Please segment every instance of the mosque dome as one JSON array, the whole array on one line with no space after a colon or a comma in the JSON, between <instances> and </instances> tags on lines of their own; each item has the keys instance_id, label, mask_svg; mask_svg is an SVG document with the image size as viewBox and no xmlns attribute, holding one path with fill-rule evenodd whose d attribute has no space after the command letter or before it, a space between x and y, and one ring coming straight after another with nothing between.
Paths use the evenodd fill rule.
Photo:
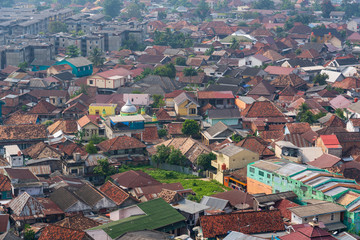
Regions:
<instances>
[{"instance_id":1,"label":"mosque dome","mask_svg":"<svg viewBox=\"0 0 360 240\"><path fill-rule=\"evenodd\" d=\"M121 109L121 114L128 115L138 114L137 113L137 108L131 103L129 99L128 99L126 103Z\"/></svg>"}]
</instances>

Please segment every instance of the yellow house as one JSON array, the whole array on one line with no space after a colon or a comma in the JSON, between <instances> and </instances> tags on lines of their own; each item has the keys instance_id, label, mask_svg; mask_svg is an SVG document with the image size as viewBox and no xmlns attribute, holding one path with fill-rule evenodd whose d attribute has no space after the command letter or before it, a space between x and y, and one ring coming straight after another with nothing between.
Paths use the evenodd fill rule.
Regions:
<instances>
[{"instance_id":1,"label":"yellow house","mask_svg":"<svg viewBox=\"0 0 360 240\"><path fill-rule=\"evenodd\" d=\"M84 132L84 135L82 139L86 141L89 141L93 135L95 135L99 136L99 134L100 126L95 121L88 116L86 115L84 116L78 120L77 121L78 130Z\"/></svg>"},{"instance_id":2,"label":"yellow house","mask_svg":"<svg viewBox=\"0 0 360 240\"><path fill-rule=\"evenodd\" d=\"M116 114L115 111L117 104L105 104L97 103L93 103L89 105L89 115L100 115L104 117L109 116L113 116Z\"/></svg>"},{"instance_id":3,"label":"yellow house","mask_svg":"<svg viewBox=\"0 0 360 240\"><path fill-rule=\"evenodd\" d=\"M191 97L185 92L181 93L181 94L174 98L174 105L175 111L178 116L183 117L197 116L198 114L198 109L196 108L200 107L196 100L195 100Z\"/></svg>"},{"instance_id":4,"label":"yellow house","mask_svg":"<svg viewBox=\"0 0 360 240\"><path fill-rule=\"evenodd\" d=\"M217 173L212 176L212 178L223 184L224 182L224 176L233 171L243 168L247 167L248 164L259 160L259 155L256 153L241 147L234 145L230 145L218 151L213 152L217 157L217 159L212 161L211 164L213 167L217 169Z\"/></svg>"}]
</instances>

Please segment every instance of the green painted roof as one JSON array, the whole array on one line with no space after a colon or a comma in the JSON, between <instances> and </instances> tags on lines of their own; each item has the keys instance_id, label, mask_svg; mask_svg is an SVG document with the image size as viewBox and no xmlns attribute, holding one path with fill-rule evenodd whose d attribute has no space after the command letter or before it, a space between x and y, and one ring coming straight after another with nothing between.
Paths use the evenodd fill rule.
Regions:
<instances>
[{"instance_id":1,"label":"green painted roof","mask_svg":"<svg viewBox=\"0 0 360 240\"><path fill-rule=\"evenodd\" d=\"M230 35L226 37L225 38L220 40L221 43L231 43L233 38L235 38L237 41L242 42L251 42L251 39L248 38L244 36L240 36Z\"/></svg>"},{"instance_id":2,"label":"green painted roof","mask_svg":"<svg viewBox=\"0 0 360 240\"><path fill-rule=\"evenodd\" d=\"M153 230L161 228L166 226L172 224L185 220L185 217L182 215L175 209L161 198L146 202L136 205L140 208L147 214L143 215L134 216L123 219L99 226L91 229L101 229L105 231L112 239L116 238L128 232L134 231L147 230Z\"/></svg>"}]
</instances>

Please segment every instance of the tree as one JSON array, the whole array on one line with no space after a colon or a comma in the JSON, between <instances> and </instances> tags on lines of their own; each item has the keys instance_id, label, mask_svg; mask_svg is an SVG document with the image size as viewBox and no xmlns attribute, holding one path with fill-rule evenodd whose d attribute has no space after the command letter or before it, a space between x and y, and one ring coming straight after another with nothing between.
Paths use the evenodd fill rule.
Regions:
<instances>
[{"instance_id":1,"label":"tree","mask_svg":"<svg viewBox=\"0 0 360 240\"><path fill-rule=\"evenodd\" d=\"M196 16L198 16L203 22L208 16L210 19L211 14L210 16L211 11L209 6L207 2L205 0L201 0L199 3L195 12Z\"/></svg>"},{"instance_id":2,"label":"tree","mask_svg":"<svg viewBox=\"0 0 360 240\"><path fill-rule=\"evenodd\" d=\"M200 130L200 126L199 125L196 121L191 119L187 119L183 124L182 129L182 133L186 135L190 135L193 136L198 134Z\"/></svg>"},{"instance_id":3,"label":"tree","mask_svg":"<svg viewBox=\"0 0 360 240\"><path fill-rule=\"evenodd\" d=\"M103 176L105 179L114 174L117 172L115 167L111 166L107 159L101 159L99 160L98 161L98 165L94 167L93 173L97 175Z\"/></svg>"},{"instance_id":4,"label":"tree","mask_svg":"<svg viewBox=\"0 0 360 240\"><path fill-rule=\"evenodd\" d=\"M231 41L231 43L230 48L233 49L239 49L239 43L236 39L236 38L233 37Z\"/></svg>"},{"instance_id":5,"label":"tree","mask_svg":"<svg viewBox=\"0 0 360 240\"><path fill-rule=\"evenodd\" d=\"M159 138L163 138L163 137L167 136L167 130L165 129L160 129L159 128L158 133Z\"/></svg>"},{"instance_id":6,"label":"tree","mask_svg":"<svg viewBox=\"0 0 360 240\"><path fill-rule=\"evenodd\" d=\"M298 121L303 122L309 122L307 123L312 124L317 120L315 115L311 112L309 106L307 104L303 103L299 108L299 111L296 117Z\"/></svg>"},{"instance_id":7,"label":"tree","mask_svg":"<svg viewBox=\"0 0 360 240\"><path fill-rule=\"evenodd\" d=\"M52 33L67 32L67 25L64 23L58 21L54 21L49 24L49 32Z\"/></svg>"},{"instance_id":8,"label":"tree","mask_svg":"<svg viewBox=\"0 0 360 240\"><path fill-rule=\"evenodd\" d=\"M77 131L75 134L75 142L79 144L81 144L83 141L83 137L85 136L85 132L83 128L82 130Z\"/></svg>"},{"instance_id":9,"label":"tree","mask_svg":"<svg viewBox=\"0 0 360 240\"><path fill-rule=\"evenodd\" d=\"M25 224L24 229L24 239L27 240L35 240L35 234L34 230L32 230L29 224Z\"/></svg>"},{"instance_id":10,"label":"tree","mask_svg":"<svg viewBox=\"0 0 360 240\"><path fill-rule=\"evenodd\" d=\"M120 10L122 6L120 0L105 0L104 3L104 9L105 15L107 15L113 18L118 16L120 14Z\"/></svg>"},{"instance_id":11,"label":"tree","mask_svg":"<svg viewBox=\"0 0 360 240\"><path fill-rule=\"evenodd\" d=\"M342 119L345 120L346 118L344 112L344 110L340 108L337 108L335 111L336 116L337 116Z\"/></svg>"},{"instance_id":12,"label":"tree","mask_svg":"<svg viewBox=\"0 0 360 240\"><path fill-rule=\"evenodd\" d=\"M157 165L158 168L159 164L164 163L166 162L171 152L171 148L166 146L162 144L162 145L156 147L156 154L152 155L152 159Z\"/></svg>"},{"instance_id":13,"label":"tree","mask_svg":"<svg viewBox=\"0 0 360 240\"><path fill-rule=\"evenodd\" d=\"M153 95L152 96L153 101L152 108L160 108L166 105L165 104L165 103L163 99L163 97L164 96L155 94Z\"/></svg>"},{"instance_id":14,"label":"tree","mask_svg":"<svg viewBox=\"0 0 360 240\"><path fill-rule=\"evenodd\" d=\"M295 8L295 4L290 0L283 0L280 8L282 9L280 10L286 10L293 9Z\"/></svg>"},{"instance_id":15,"label":"tree","mask_svg":"<svg viewBox=\"0 0 360 240\"><path fill-rule=\"evenodd\" d=\"M99 135L95 134L93 134L90 139L90 143L91 142L94 144L98 144L108 139L105 137L100 137Z\"/></svg>"},{"instance_id":16,"label":"tree","mask_svg":"<svg viewBox=\"0 0 360 240\"><path fill-rule=\"evenodd\" d=\"M86 152L90 154L96 154L98 152L97 149L92 141L90 141L85 147Z\"/></svg>"},{"instance_id":17,"label":"tree","mask_svg":"<svg viewBox=\"0 0 360 240\"><path fill-rule=\"evenodd\" d=\"M137 1L136 1L132 3L127 7L126 17L128 18L132 18L134 17L138 19L142 18L142 12L145 8L145 4L144 3L140 3Z\"/></svg>"},{"instance_id":18,"label":"tree","mask_svg":"<svg viewBox=\"0 0 360 240\"><path fill-rule=\"evenodd\" d=\"M195 69L191 67L187 67L189 68L184 68L183 71L184 76L197 76L198 74L196 70L197 69Z\"/></svg>"},{"instance_id":19,"label":"tree","mask_svg":"<svg viewBox=\"0 0 360 240\"><path fill-rule=\"evenodd\" d=\"M325 85L326 83L327 78L328 80L328 75L326 74L318 74L314 77L313 82L314 83L315 83L319 85Z\"/></svg>"},{"instance_id":20,"label":"tree","mask_svg":"<svg viewBox=\"0 0 360 240\"><path fill-rule=\"evenodd\" d=\"M179 66L186 66L186 59L182 57L177 57L175 60L175 64Z\"/></svg>"},{"instance_id":21,"label":"tree","mask_svg":"<svg viewBox=\"0 0 360 240\"><path fill-rule=\"evenodd\" d=\"M212 168L211 163L212 160L216 160L217 157L216 156L214 153L210 152L209 154L201 154L197 159L197 165L205 170L210 170Z\"/></svg>"},{"instance_id":22,"label":"tree","mask_svg":"<svg viewBox=\"0 0 360 240\"><path fill-rule=\"evenodd\" d=\"M241 141L242 139L243 141L243 137L242 136L237 134L233 134L231 137L231 139L232 141L237 143Z\"/></svg>"},{"instance_id":23,"label":"tree","mask_svg":"<svg viewBox=\"0 0 360 240\"><path fill-rule=\"evenodd\" d=\"M71 58L78 57L80 54L80 52L77 46L73 45L71 45L67 47L66 52L66 53L70 59Z\"/></svg>"},{"instance_id":24,"label":"tree","mask_svg":"<svg viewBox=\"0 0 360 240\"><path fill-rule=\"evenodd\" d=\"M89 59L93 64L93 66L98 67L103 65L105 61L105 57L102 56L102 51L97 47L93 49L90 53Z\"/></svg>"},{"instance_id":25,"label":"tree","mask_svg":"<svg viewBox=\"0 0 360 240\"><path fill-rule=\"evenodd\" d=\"M158 12L158 20L162 20L166 19L167 15L166 12L162 11Z\"/></svg>"},{"instance_id":26,"label":"tree","mask_svg":"<svg viewBox=\"0 0 360 240\"><path fill-rule=\"evenodd\" d=\"M296 55L300 55L302 52L300 48L299 48L295 50L295 53Z\"/></svg>"},{"instance_id":27,"label":"tree","mask_svg":"<svg viewBox=\"0 0 360 240\"><path fill-rule=\"evenodd\" d=\"M211 56L215 50L214 46L211 46L210 48L206 50L204 54L207 56Z\"/></svg>"},{"instance_id":28,"label":"tree","mask_svg":"<svg viewBox=\"0 0 360 240\"><path fill-rule=\"evenodd\" d=\"M169 164L181 166L185 166L186 164L187 159L182 153L179 149L176 149L172 147L171 152L168 157L167 162Z\"/></svg>"},{"instance_id":29,"label":"tree","mask_svg":"<svg viewBox=\"0 0 360 240\"><path fill-rule=\"evenodd\" d=\"M29 66L28 62L21 62L23 63L19 63L18 67L22 70L25 71L26 71L26 70Z\"/></svg>"},{"instance_id":30,"label":"tree","mask_svg":"<svg viewBox=\"0 0 360 240\"><path fill-rule=\"evenodd\" d=\"M43 125L46 125L44 126L48 127L54 123L52 120L48 120L44 122Z\"/></svg>"},{"instance_id":31,"label":"tree","mask_svg":"<svg viewBox=\"0 0 360 240\"><path fill-rule=\"evenodd\" d=\"M170 46L173 48L184 48L191 47L193 46L193 42L189 34L186 35L181 32L173 32L168 28L163 32L155 31L154 34L154 45Z\"/></svg>"},{"instance_id":32,"label":"tree","mask_svg":"<svg viewBox=\"0 0 360 240\"><path fill-rule=\"evenodd\" d=\"M271 0L258 0L253 2L252 7L255 9L275 9L275 5L273 1Z\"/></svg>"},{"instance_id":33,"label":"tree","mask_svg":"<svg viewBox=\"0 0 360 240\"><path fill-rule=\"evenodd\" d=\"M176 69L173 63L168 63L162 66L159 66L154 69L154 75L157 75L171 78L175 78L176 74Z\"/></svg>"},{"instance_id":34,"label":"tree","mask_svg":"<svg viewBox=\"0 0 360 240\"><path fill-rule=\"evenodd\" d=\"M333 10L334 12L335 7L332 5L331 0L324 0L321 5L322 15L325 18L329 18L330 16L330 14Z\"/></svg>"},{"instance_id":35,"label":"tree","mask_svg":"<svg viewBox=\"0 0 360 240\"><path fill-rule=\"evenodd\" d=\"M146 47L146 45L136 40L135 36L133 34L129 34L127 38L125 38L122 42L122 47L119 49L129 49L133 51L143 51Z\"/></svg>"},{"instance_id":36,"label":"tree","mask_svg":"<svg viewBox=\"0 0 360 240\"><path fill-rule=\"evenodd\" d=\"M145 68L143 72L138 76L136 76L134 82L135 80L135 82L140 80L151 74L153 74L153 70L149 68Z\"/></svg>"}]
</instances>

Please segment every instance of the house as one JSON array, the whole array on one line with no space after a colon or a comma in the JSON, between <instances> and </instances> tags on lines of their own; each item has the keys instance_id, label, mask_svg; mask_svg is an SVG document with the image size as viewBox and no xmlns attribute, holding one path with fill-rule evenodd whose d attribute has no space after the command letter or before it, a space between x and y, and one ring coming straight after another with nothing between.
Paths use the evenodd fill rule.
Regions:
<instances>
[{"instance_id":1,"label":"house","mask_svg":"<svg viewBox=\"0 0 360 240\"><path fill-rule=\"evenodd\" d=\"M215 142L215 141L219 141L220 142L226 139L231 137L235 132L235 130L227 125L220 121L219 120L216 124L205 130L201 131L202 142L206 145L209 145Z\"/></svg>"},{"instance_id":2,"label":"house","mask_svg":"<svg viewBox=\"0 0 360 240\"><path fill-rule=\"evenodd\" d=\"M358 118L353 118L349 119L349 120L346 125L346 130L350 132L360 132L360 119Z\"/></svg>"},{"instance_id":3,"label":"house","mask_svg":"<svg viewBox=\"0 0 360 240\"><path fill-rule=\"evenodd\" d=\"M64 90L34 90L28 93L28 94L40 100L43 99L55 106L58 107L63 107L67 104L66 103L70 97L68 92Z\"/></svg>"},{"instance_id":4,"label":"house","mask_svg":"<svg viewBox=\"0 0 360 240\"><path fill-rule=\"evenodd\" d=\"M332 60L326 64L326 67L329 69L337 71L341 71L348 67L355 67L360 65L360 62L354 57L340 57Z\"/></svg>"},{"instance_id":5,"label":"house","mask_svg":"<svg viewBox=\"0 0 360 240\"><path fill-rule=\"evenodd\" d=\"M146 150L146 145L142 143L142 142L135 138L131 137L124 135L126 136L120 136L101 142L97 146L105 155L109 155L113 158L116 158L120 163L125 164L133 164L135 165L148 162L146 155L147 151Z\"/></svg>"},{"instance_id":6,"label":"house","mask_svg":"<svg viewBox=\"0 0 360 240\"><path fill-rule=\"evenodd\" d=\"M24 166L24 158L23 154L20 149L17 145L8 145L4 147L5 151L5 155L4 156L9 163L11 167L19 167Z\"/></svg>"},{"instance_id":7,"label":"house","mask_svg":"<svg viewBox=\"0 0 360 240\"><path fill-rule=\"evenodd\" d=\"M276 95L276 89L270 82L266 80L262 80L249 91L246 95L248 97L250 97L256 100L257 99L261 97L264 97L270 100L270 101L274 100L274 99Z\"/></svg>"},{"instance_id":8,"label":"house","mask_svg":"<svg viewBox=\"0 0 360 240\"><path fill-rule=\"evenodd\" d=\"M291 212L291 222L294 224L299 224L308 223L312 221L316 217L319 221L324 223L326 227L330 230L338 230L342 228L345 229L346 227L342 222L342 216L346 210L343 206L338 205L337 203L325 202L309 204L308 205L289 208ZM333 229L332 226L336 226L336 229Z\"/></svg>"},{"instance_id":9,"label":"house","mask_svg":"<svg viewBox=\"0 0 360 240\"><path fill-rule=\"evenodd\" d=\"M239 125L240 119L240 113L239 109L234 108L232 109L211 109L207 110L207 117L206 121L212 126L221 121L222 122L227 125L231 126L235 126Z\"/></svg>"},{"instance_id":10,"label":"house","mask_svg":"<svg viewBox=\"0 0 360 240\"><path fill-rule=\"evenodd\" d=\"M5 175L1 174L0 175L0 192L1 194L0 199L0 203L3 204L4 204L10 201L11 198L12 200L12 188L10 179Z\"/></svg>"},{"instance_id":11,"label":"house","mask_svg":"<svg viewBox=\"0 0 360 240\"><path fill-rule=\"evenodd\" d=\"M94 136L104 136L104 130L102 131L100 131L100 126L96 119L99 118L95 115L86 115L81 118L77 120L77 128L79 132L83 132L83 136L82 139L86 141L88 141Z\"/></svg>"},{"instance_id":12,"label":"house","mask_svg":"<svg viewBox=\"0 0 360 240\"><path fill-rule=\"evenodd\" d=\"M268 58L263 55L259 54L256 54L254 55L239 59L239 61L238 66L240 67L244 66L249 67L260 67L264 65L272 62L272 60Z\"/></svg>"},{"instance_id":13,"label":"house","mask_svg":"<svg viewBox=\"0 0 360 240\"><path fill-rule=\"evenodd\" d=\"M3 124L6 125L11 125L28 124L38 124L41 122L36 114L26 114L19 111L17 111L8 116L7 118L3 120Z\"/></svg>"},{"instance_id":14,"label":"house","mask_svg":"<svg viewBox=\"0 0 360 240\"><path fill-rule=\"evenodd\" d=\"M230 91L198 91L197 94L197 98L200 106L204 106L209 103L217 108L234 108L235 106L235 98L232 92Z\"/></svg>"},{"instance_id":15,"label":"house","mask_svg":"<svg viewBox=\"0 0 360 240\"><path fill-rule=\"evenodd\" d=\"M121 236L127 232L145 230L155 230L165 232L170 232L174 231L180 234L184 232L185 222L185 217L180 214L177 210L161 198L159 198L147 202L114 211L110 213L110 219L114 221L91 229L93 230L100 229L105 231L113 240Z\"/></svg>"},{"instance_id":16,"label":"house","mask_svg":"<svg viewBox=\"0 0 360 240\"><path fill-rule=\"evenodd\" d=\"M69 237L73 240L91 240L95 239L93 238L88 234L86 232L64 227L53 225L48 225L43 229L39 238L39 240L45 240L50 239L57 240L68 239Z\"/></svg>"},{"instance_id":17,"label":"house","mask_svg":"<svg viewBox=\"0 0 360 240\"><path fill-rule=\"evenodd\" d=\"M17 196L23 194L21 193L26 192L32 196L42 196L43 194L43 186L41 182L39 180L29 169L25 168L16 168L18 169L12 168L5 168L5 175L8 176L11 182L12 188L12 192L13 196Z\"/></svg>"},{"instance_id":18,"label":"house","mask_svg":"<svg viewBox=\"0 0 360 240\"><path fill-rule=\"evenodd\" d=\"M132 73L128 70L124 68L115 68L117 69L112 69L107 71L101 72L99 72L87 78L87 85L90 86L97 87L101 89L106 89L115 90L123 86L127 83L132 81Z\"/></svg>"},{"instance_id":19,"label":"house","mask_svg":"<svg viewBox=\"0 0 360 240\"><path fill-rule=\"evenodd\" d=\"M71 216L69 216L55 223L54 225L63 227L70 228L76 230L81 230L83 231L87 229L95 227L100 225L100 223L88 217L86 217L81 213L77 214L75 214Z\"/></svg>"},{"instance_id":20,"label":"house","mask_svg":"<svg viewBox=\"0 0 360 240\"><path fill-rule=\"evenodd\" d=\"M83 57L77 57L73 58L68 58L58 62L53 65L69 65L72 69L72 74L73 74L77 77L82 77L91 75L93 72L93 67L92 62L90 62L87 58Z\"/></svg>"},{"instance_id":21,"label":"house","mask_svg":"<svg viewBox=\"0 0 360 240\"><path fill-rule=\"evenodd\" d=\"M330 170L339 166L343 163L342 159L333 155L324 153L320 157L316 158L312 161L307 163L307 164L318 168Z\"/></svg>"},{"instance_id":22,"label":"house","mask_svg":"<svg viewBox=\"0 0 360 240\"><path fill-rule=\"evenodd\" d=\"M164 99L166 107L173 108L175 104L174 102L174 98L175 98L182 93L186 91L184 90L175 90L175 91L168 93L165 94Z\"/></svg>"},{"instance_id":23,"label":"house","mask_svg":"<svg viewBox=\"0 0 360 240\"><path fill-rule=\"evenodd\" d=\"M255 99L249 96L240 96L235 99L235 105L238 107L239 111L243 110L254 102L255 102Z\"/></svg>"},{"instance_id":24,"label":"house","mask_svg":"<svg viewBox=\"0 0 360 240\"><path fill-rule=\"evenodd\" d=\"M322 148L324 153L330 154L335 156L340 157L342 156L343 147L341 146L339 141L336 135L321 135L317 138L316 142L316 146Z\"/></svg>"},{"instance_id":25,"label":"house","mask_svg":"<svg viewBox=\"0 0 360 240\"><path fill-rule=\"evenodd\" d=\"M211 165L216 169L216 174L213 175L212 178L223 184L224 182L224 176L228 174L232 171L243 168L248 164L258 160L260 156L256 153L241 147L235 145L231 145L219 150L214 152L218 159L211 161Z\"/></svg>"},{"instance_id":26,"label":"house","mask_svg":"<svg viewBox=\"0 0 360 240\"><path fill-rule=\"evenodd\" d=\"M214 238L222 238L227 235L231 231L237 231L241 230L242 233L249 234L272 233L285 231L285 228L280 211L276 210L271 211L258 211L242 212L227 214L211 215L207 215L200 217L200 227L198 230L197 237L205 238L209 239Z\"/></svg>"},{"instance_id":27,"label":"house","mask_svg":"<svg viewBox=\"0 0 360 240\"><path fill-rule=\"evenodd\" d=\"M108 117L104 122L105 130L106 137L110 139L125 135L130 137L135 135L140 134L140 140L145 128L145 119L143 115L137 114L137 110L135 106L131 107L130 105L124 105L122 108L122 112L120 115L112 116ZM126 109L127 113L124 112Z\"/></svg>"},{"instance_id":28,"label":"house","mask_svg":"<svg viewBox=\"0 0 360 240\"><path fill-rule=\"evenodd\" d=\"M268 66L263 70L268 74L266 78L270 80L272 80L281 75L287 75L298 72L297 71L296 68L292 68L277 66Z\"/></svg>"},{"instance_id":29,"label":"house","mask_svg":"<svg viewBox=\"0 0 360 240\"><path fill-rule=\"evenodd\" d=\"M336 20L340 21L343 20L344 16L345 16L345 12L343 11L331 11L330 14L330 19Z\"/></svg>"},{"instance_id":30,"label":"house","mask_svg":"<svg viewBox=\"0 0 360 240\"><path fill-rule=\"evenodd\" d=\"M189 118L198 117L198 107L200 107L200 106L197 101L188 94L189 93L184 92L174 98L174 106L176 114L180 117Z\"/></svg>"},{"instance_id":31,"label":"house","mask_svg":"<svg viewBox=\"0 0 360 240\"><path fill-rule=\"evenodd\" d=\"M290 75L285 75L279 76L272 81L271 80L271 85L272 85L277 89L282 90L286 88L286 87L290 85L291 86L298 90L306 90L307 88L307 82L305 81L300 77L296 74L288 74Z\"/></svg>"},{"instance_id":32,"label":"house","mask_svg":"<svg viewBox=\"0 0 360 240\"><path fill-rule=\"evenodd\" d=\"M51 120L60 116L60 111L57 107L43 99L42 99L33 107L28 111L28 115L29 114L37 116L40 122L43 122L47 120Z\"/></svg>"},{"instance_id":33,"label":"house","mask_svg":"<svg viewBox=\"0 0 360 240\"><path fill-rule=\"evenodd\" d=\"M138 171L130 170L125 172L116 174L111 176L112 182L114 183L121 188L127 191L129 191L137 187L140 187L149 186L162 184L149 175L139 170Z\"/></svg>"},{"instance_id":34,"label":"house","mask_svg":"<svg viewBox=\"0 0 360 240\"><path fill-rule=\"evenodd\" d=\"M284 240L299 239L304 240L323 239L334 240L339 239L334 237L329 232L322 228L320 228L320 224L316 220L315 222L311 222L308 224L297 224L292 226L292 229L289 234L279 237L280 240ZM338 235L339 238L351 236L347 232L343 232ZM291 231L293 230L294 232Z\"/></svg>"},{"instance_id":35,"label":"house","mask_svg":"<svg viewBox=\"0 0 360 240\"><path fill-rule=\"evenodd\" d=\"M61 187L56 189L50 194L50 199L59 206L60 209L66 213L76 212L80 212L81 211L85 213L89 212L92 210L90 205L89 207L89 205L78 198L75 193L77 188L73 189L76 190L73 192L65 187Z\"/></svg>"},{"instance_id":36,"label":"house","mask_svg":"<svg viewBox=\"0 0 360 240\"><path fill-rule=\"evenodd\" d=\"M108 181L98 188L106 197L110 199L115 203L117 207L122 208L130 206L138 203L138 200L134 198L131 194L127 193L126 191L119 187L111 181Z\"/></svg>"},{"instance_id":37,"label":"house","mask_svg":"<svg viewBox=\"0 0 360 240\"><path fill-rule=\"evenodd\" d=\"M223 213L231 213L232 211L231 205L230 204L228 200L226 200L210 196L204 196L199 203L205 206L208 206L209 208L205 210L205 215L211 215Z\"/></svg>"},{"instance_id":38,"label":"house","mask_svg":"<svg viewBox=\"0 0 360 240\"><path fill-rule=\"evenodd\" d=\"M60 131L65 134L68 135L74 135L78 130L77 124L76 120L67 120L61 119L59 120L58 120L49 126L48 127L47 129L49 133L49 135L53 135L58 132Z\"/></svg>"},{"instance_id":39,"label":"house","mask_svg":"<svg viewBox=\"0 0 360 240\"><path fill-rule=\"evenodd\" d=\"M268 142L267 142L263 139L259 137L248 136L236 144L238 146L249 150L258 154L261 159L264 159L272 157L275 155L273 151L272 151Z\"/></svg>"},{"instance_id":40,"label":"house","mask_svg":"<svg viewBox=\"0 0 360 240\"><path fill-rule=\"evenodd\" d=\"M236 189L234 189L229 191L218 193L210 196L217 198L229 201L229 202L233 209L238 210L253 209L254 200L252 195L247 193L243 191L240 191ZM230 184L229 187L233 187Z\"/></svg>"},{"instance_id":41,"label":"house","mask_svg":"<svg viewBox=\"0 0 360 240\"><path fill-rule=\"evenodd\" d=\"M108 116L112 116L116 114L116 112L117 104L107 103L93 103L89 105L89 115L95 115L104 117Z\"/></svg>"},{"instance_id":42,"label":"house","mask_svg":"<svg viewBox=\"0 0 360 240\"><path fill-rule=\"evenodd\" d=\"M46 126L42 125L30 124L28 125L17 125L3 126L5 125L0 126L0 154L4 155L4 146L11 145L17 145L22 150L30 146L39 142L47 140L47 135Z\"/></svg>"}]
</instances>

